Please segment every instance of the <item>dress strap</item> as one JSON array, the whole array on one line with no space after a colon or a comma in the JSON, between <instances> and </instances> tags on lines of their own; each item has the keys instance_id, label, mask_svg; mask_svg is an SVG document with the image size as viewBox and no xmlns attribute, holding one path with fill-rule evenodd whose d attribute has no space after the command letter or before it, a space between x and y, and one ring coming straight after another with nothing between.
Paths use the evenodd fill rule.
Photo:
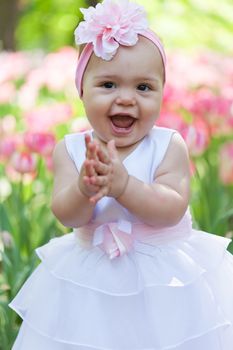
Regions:
<instances>
[{"instance_id":1,"label":"dress strap","mask_svg":"<svg viewBox=\"0 0 233 350\"><path fill-rule=\"evenodd\" d=\"M154 173L155 175L157 169L160 165L165 157L166 153L172 137L174 133L178 132L177 131L173 129L162 127L155 127L150 131L150 136L154 144L153 156L152 157L151 175L154 179Z\"/></svg>"},{"instance_id":2,"label":"dress strap","mask_svg":"<svg viewBox=\"0 0 233 350\"><path fill-rule=\"evenodd\" d=\"M74 163L78 171L80 172L83 163L85 159L85 154L86 150L85 143L85 137L84 139L85 134L89 133L91 137L92 133L92 129L87 131L78 133L68 134L64 137L66 148L70 157Z\"/></svg>"}]
</instances>

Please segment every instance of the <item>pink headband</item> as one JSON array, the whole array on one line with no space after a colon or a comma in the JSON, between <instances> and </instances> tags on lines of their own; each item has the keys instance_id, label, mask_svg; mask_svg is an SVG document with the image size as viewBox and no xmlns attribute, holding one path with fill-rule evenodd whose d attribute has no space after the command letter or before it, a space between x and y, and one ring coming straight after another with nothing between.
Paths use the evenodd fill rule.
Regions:
<instances>
[{"instance_id":1,"label":"pink headband","mask_svg":"<svg viewBox=\"0 0 233 350\"><path fill-rule=\"evenodd\" d=\"M102 4L97 4L96 8L91 7L87 9L80 9L84 16L85 21L81 22L75 31L76 44L86 44L79 58L76 71L75 81L80 97L82 96L82 81L85 70L93 52L94 52L96 56L108 61L112 59L120 45L127 46L132 46L136 44L138 40L138 35L141 35L150 40L156 46L160 53L164 68L164 81L165 79L165 75L166 57L162 43L156 34L148 28L145 11L142 7L134 3L129 3L128 0L120 0L116 3L112 0L104 0Z\"/></svg>"}]
</instances>

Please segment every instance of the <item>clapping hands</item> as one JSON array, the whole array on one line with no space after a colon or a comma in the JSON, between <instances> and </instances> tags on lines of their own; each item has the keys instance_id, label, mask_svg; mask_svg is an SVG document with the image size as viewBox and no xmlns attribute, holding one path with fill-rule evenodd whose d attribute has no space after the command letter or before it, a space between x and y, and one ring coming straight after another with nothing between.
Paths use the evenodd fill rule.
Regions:
<instances>
[{"instance_id":1,"label":"clapping hands","mask_svg":"<svg viewBox=\"0 0 233 350\"><path fill-rule=\"evenodd\" d=\"M123 194L127 185L129 176L127 171L120 159L115 144L114 139L108 142L106 151L96 140L92 141L89 135L85 135L86 153L86 159L83 164L79 178L79 187L82 193L87 196L92 204L96 204L99 200L105 196L109 196L117 199Z\"/></svg>"}]
</instances>

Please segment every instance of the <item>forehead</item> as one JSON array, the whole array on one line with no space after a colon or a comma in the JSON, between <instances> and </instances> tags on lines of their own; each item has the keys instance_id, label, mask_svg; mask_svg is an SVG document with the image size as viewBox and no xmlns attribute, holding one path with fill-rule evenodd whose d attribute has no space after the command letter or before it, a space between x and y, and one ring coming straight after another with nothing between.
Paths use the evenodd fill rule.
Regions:
<instances>
[{"instance_id":1,"label":"forehead","mask_svg":"<svg viewBox=\"0 0 233 350\"><path fill-rule=\"evenodd\" d=\"M159 51L155 45L151 41L144 37L140 36L138 41L136 45L130 47L122 46L119 47L116 54L111 61L106 61L101 59L97 57L93 54L88 64L85 72L84 77L88 75L101 75L105 74L114 75L120 75L129 77L132 75L138 74L140 76L147 75L154 75L158 78L163 78L163 65L161 57Z\"/></svg>"}]
</instances>

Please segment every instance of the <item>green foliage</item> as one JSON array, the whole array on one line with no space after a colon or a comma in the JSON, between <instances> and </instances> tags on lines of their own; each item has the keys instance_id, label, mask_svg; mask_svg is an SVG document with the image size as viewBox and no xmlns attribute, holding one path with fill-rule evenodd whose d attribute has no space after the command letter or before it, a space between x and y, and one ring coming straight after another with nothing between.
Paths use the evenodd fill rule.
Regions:
<instances>
[{"instance_id":1,"label":"green foliage","mask_svg":"<svg viewBox=\"0 0 233 350\"><path fill-rule=\"evenodd\" d=\"M75 28L82 17L79 8L85 6L85 2L80 0L79 1L71 0L64 1L60 0L34 0L32 1L26 1L25 5L22 9L20 18L16 34L17 41L19 49L27 49L42 48L48 51L54 50L65 45L72 45L74 42L74 37L73 33Z\"/></svg>"},{"instance_id":2,"label":"green foliage","mask_svg":"<svg viewBox=\"0 0 233 350\"><path fill-rule=\"evenodd\" d=\"M230 0L225 0L220 3L216 0L208 0L204 1L198 0L181 0L173 1L165 0L155 1L151 0L147 1L138 0L148 11L151 24L154 30L160 34L164 41L167 47L175 48L173 47L184 48L194 50L198 48L209 48L226 52L232 52L231 44L232 38L233 24L231 15L232 3Z\"/></svg>"},{"instance_id":3,"label":"green foliage","mask_svg":"<svg viewBox=\"0 0 233 350\"><path fill-rule=\"evenodd\" d=\"M27 181L27 177L22 174L21 181L9 181L4 164L0 164L0 181L4 181L5 195L0 198L0 231L10 232L9 241L0 236L0 350L10 350L21 321L17 314L8 307L8 303L12 300L23 283L38 264L38 260L34 252L35 248L44 244L51 238L65 233L66 229L56 221L49 209L49 201L52 185L52 176L46 168L40 158L38 176L32 181ZM220 5L216 0L178 0L174 1L162 0L134 0L145 6L149 15L150 23L154 30L163 37L166 46L172 48L177 47L191 49L206 47L227 52L232 52L232 39L233 25L231 17L231 0L223 0ZM226 140L215 137L207 148L200 156L194 157L195 169L195 174L192 180L192 195L191 208L195 222L194 226L203 230L225 236L233 232L233 187L222 183L219 178L219 160L217 156L220 147ZM46 51L54 50L65 45L73 45L73 30L82 17L78 7L85 7L85 1L65 0L24 0L21 10L21 15L16 34L19 49L41 48ZM74 116L83 116L84 112L80 100L76 101L69 90L62 89L57 92L51 91L44 85L40 90L35 104L39 105L68 101L72 107ZM15 115L17 122L17 132L24 130L23 115L17 102L2 104L0 108L0 118L10 114ZM56 125L55 132L58 139L62 138L65 134L71 131L70 126L71 122L67 120L66 124ZM14 82L18 91L25 82L23 78ZM184 112L182 115L187 123L191 123L193 117ZM233 252L232 243L229 249Z\"/></svg>"},{"instance_id":4,"label":"green foliage","mask_svg":"<svg viewBox=\"0 0 233 350\"><path fill-rule=\"evenodd\" d=\"M206 47L225 52L232 52L232 35L233 29L232 14L232 2L229 0L222 0L220 4L217 0L178 0L174 1L164 0L137 0L137 2L146 8L152 28L162 37L166 46L172 48L177 47L189 49L193 49ZM73 45L74 41L73 32L78 23L83 18L78 8L87 6L88 1L80 0L69 0L65 1L59 0L25 0L25 4L22 8L16 35L18 49L31 49L41 47L47 51L56 49L65 45Z\"/></svg>"},{"instance_id":5,"label":"green foliage","mask_svg":"<svg viewBox=\"0 0 233 350\"><path fill-rule=\"evenodd\" d=\"M4 170L2 165L0 168L0 176L2 189L2 193L0 203L0 215L1 219L0 226L0 231L2 234L0 237L0 350L10 350L18 330L21 321L14 311L9 308L8 304L16 294L22 285L38 264L39 260L34 252L35 248L44 244L52 237L65 233L65 229L57 222L48 208L49 206L47 193L51 192L52 180L41 159L38 174L36 181L29 181L23 176L19 182L9 182L4 176ZM4 187L10 186L3 196Z\"/></svg>"},{"instance_id":6,"label":"green foliage","mask_svg":"<svg viewBox=\"0 0 233 350\"><path fill-rule=\"evenodd\" d=\"M202 155L202 156L195 159L195 173L192 179L192 190L191 209L195 220L194 225L198 229L213 233L218 235L231 237L233 232L233 185L224 185L219 178L219 157L218 159L219 149L224 141L220 139L212 139L212 140L209 146ZM233 244L230 244L229 250L233 253Z\"/></svg>"}]
</instances>

